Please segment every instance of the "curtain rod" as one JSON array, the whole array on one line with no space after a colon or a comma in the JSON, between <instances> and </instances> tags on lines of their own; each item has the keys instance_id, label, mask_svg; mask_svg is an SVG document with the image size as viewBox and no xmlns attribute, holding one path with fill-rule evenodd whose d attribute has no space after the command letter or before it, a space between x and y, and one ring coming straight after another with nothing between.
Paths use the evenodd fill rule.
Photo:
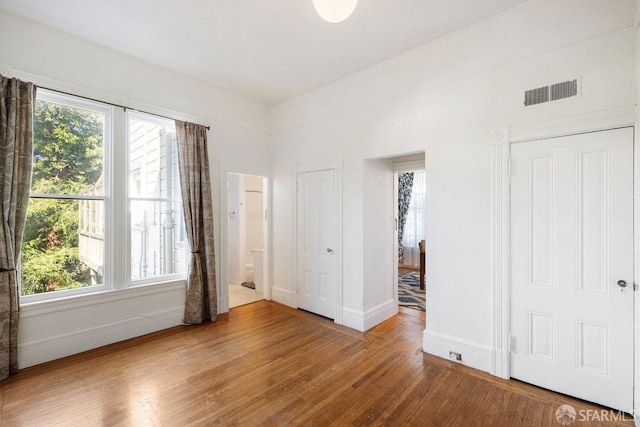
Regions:
<instances>
[{"instance_id":1,"label":"curtain rod","mask_svg":"<svg viewBox=\"0 0 640 427\"><path fill-rule=\"evenodd\" d=\"M41 86L36 85L36 87L50 91L62 94L79 98L112 106L121 108L125 110L130 110L152 115L162 118L175 121L176 119L174 118L145 111L105 101L85 96L75 94L59 90ZM208 131L212 128L209 126L204 126Z\"/></svg>"}]
</instances>

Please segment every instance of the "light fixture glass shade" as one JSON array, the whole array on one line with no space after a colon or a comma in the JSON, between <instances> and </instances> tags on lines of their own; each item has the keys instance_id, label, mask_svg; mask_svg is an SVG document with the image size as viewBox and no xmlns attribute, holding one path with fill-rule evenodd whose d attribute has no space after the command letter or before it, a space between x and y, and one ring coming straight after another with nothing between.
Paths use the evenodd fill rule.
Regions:
<instances>
[{"instance_id":1,"label":"light fixture glass shade","mask_svg":"<svg viewBox=\"0 0 640 427\"><path fill-rule=\"evenodd\" d=\"M353 12L357 4L357 0L313 0L314 7L319 15L326 21L333 23L341 22L349 17Z\"/></svg>"}]
</instances>

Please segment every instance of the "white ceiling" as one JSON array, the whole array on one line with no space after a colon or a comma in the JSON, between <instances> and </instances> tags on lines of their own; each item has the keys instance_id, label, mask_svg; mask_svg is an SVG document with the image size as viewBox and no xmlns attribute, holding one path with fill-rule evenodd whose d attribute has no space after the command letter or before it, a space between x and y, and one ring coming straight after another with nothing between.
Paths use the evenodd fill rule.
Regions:
<instances>
[{"instance_id":1,"label":"white ceiling","mask_svg":"<svg viewBox=\"0 0 640 427\"><path fill-rule=\"evenodd\" d=\"M353 15L343 23L329 24L317 16L310 0L5 0L0 0L0 8L155 63L164 65L268 104L277 104L342 78L430 41L518 5L527 0L360 0Z\"/></svg>"}]
</instances>

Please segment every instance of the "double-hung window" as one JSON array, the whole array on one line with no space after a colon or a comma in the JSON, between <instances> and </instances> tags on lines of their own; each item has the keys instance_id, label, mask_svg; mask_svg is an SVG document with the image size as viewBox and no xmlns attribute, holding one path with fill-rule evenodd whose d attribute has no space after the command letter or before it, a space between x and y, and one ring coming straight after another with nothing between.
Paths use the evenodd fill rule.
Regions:
<instances>
[{"instance_id":1,"label":"double-hung window","mask_svg":"<svg viewBox=\"0 0 640 427\"><path fill-rule=\"evenodd\" d=\"M184 226L179 179L175 125L173 121L139 113L131 112L128 118L129 140L129 198L130 282L135 283L147 283L155 281L159 278L184 277L186 273L186 246L184 240L179 239Z\"/></svg>"},{"instance_id":2,"label":"double-hung window","mask_svg":"<svg viewBox=\"0 0 640 427\"><path fill-rule=\"evenodd\" d=\"M21 299L23 303L122 288L130 286L184 280L188 254L185 242L179 238L184 229L178 171L175 126L173 121L131 111L101 103L39 89L34 112L34 156L31 192L23 241L21 267L22 274Z\"/></svg>"}]
</instances>

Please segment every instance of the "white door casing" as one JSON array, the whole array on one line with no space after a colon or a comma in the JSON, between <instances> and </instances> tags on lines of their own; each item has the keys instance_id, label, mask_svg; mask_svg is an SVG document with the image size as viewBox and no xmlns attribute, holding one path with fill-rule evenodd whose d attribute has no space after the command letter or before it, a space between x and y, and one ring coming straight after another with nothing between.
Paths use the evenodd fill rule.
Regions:
<instances>
[{"instance_id":1,"label":"white door casing","mask_svg":"<svg viewBox=\"0 0 640 427\"><path fill-rule=\"evenodd\" d=\"M337 210L335 194L335 172L331 169L297 174L296 186L297 190L297 269L296 276L297 304L299 308L333 319L337 318L337 310L336 306L338 286L337 261L338 257L337 220Z\"/></svg>"},{"instance_id":2,"label":"white door casing","mask_svg":"<svg viewBox=\"0 0 640 427\"><path fill-rule=\"evenodd\" d=\"M272 296L271 265L271 237L272 231L270 210L271 206L270 188L271 169L222 161L218 164L220 169L219 190L220 200L218 221L215 226L219 231L221 246L217 254L219 258L218 283L225 285L217 286L218 300L218 313L224 313L229 311L229 291L228 286L229 280L228 261L229 257L227 243L229 238L228 233L228 207L229 199L228 178L230 174L237 174L259 176L264 178L263 192L265 201L264 206L267 211L264 229L263 278L264 278L263 291L264 299L271 300Z\"/></svg>"},{"instance_id":3,"label":"white door casing","mask_svg":"<svg viewBox=\"0 0 640 427\"><path fill-rule=\"evenodd\" d=\"M512 338L510 365L511 377L617 409L631 411L633 404L633 128L623 128L511 145L511 329ZM625 289L616 283L622 279L628 284Z\"/></svg>"}]
</instances>

